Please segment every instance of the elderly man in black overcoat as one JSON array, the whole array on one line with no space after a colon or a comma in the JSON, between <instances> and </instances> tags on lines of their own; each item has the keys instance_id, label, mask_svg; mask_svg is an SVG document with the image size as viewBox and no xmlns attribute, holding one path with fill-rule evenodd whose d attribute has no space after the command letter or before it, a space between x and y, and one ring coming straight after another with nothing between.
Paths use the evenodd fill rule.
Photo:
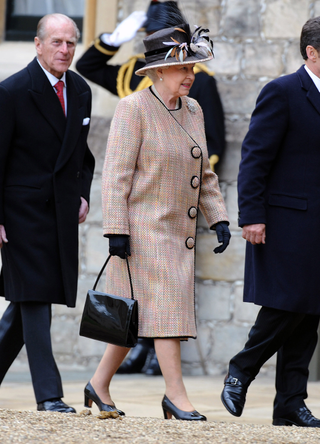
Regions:
<instances>
[{"instance_id":1,"label":"elderly man in black overcoat","mask_svg":"<svg viewBox=\"0 0 320 444\"><path fill-rule=\"evenodd\" d=\"M35 41L37 56L26 68L0 83L0 243L2 259L2 277L5 297L10 303L0 322L0 383L25 343L38 410L50 410L64 412L76 411L61 400L63 393L60 375L52 353L50 331L52 302L74 307L76 302L78 267L78 224L84 221L88 212L89 196L94 166L94 159L87 145L91 108L91 91L86 82L77 74L68 70L73 58L80 31L71 19L61 14L53 14L44 17L40 20Z\"/></svg>"},{"instance_id":2,"label":"elderly man in black overcoat","mask_svg":"<svg viewBox=\"0 0 320 444\"><path fill-rule=\"evenodd\" d=\"M242 156L238 181L239 205L239 224L243 229L243 236L247 241L245 269L244 300L262 306L243 350L231 359L221 399L228 411L235 416L240 416L244 407L247 389L258 373L262 366L277 351L276 388L273 416L273 425L320 427L320 420L314 417L304 403L307 396L308 367L316 346L320 309L319 264L320 236L320 144L319 139L320 115L320 17L309 19L302 29L300 44L301 54L306 63L295 73L281 77L267 84L260 93L242 149Z\"/></svg>"}]
</instances>

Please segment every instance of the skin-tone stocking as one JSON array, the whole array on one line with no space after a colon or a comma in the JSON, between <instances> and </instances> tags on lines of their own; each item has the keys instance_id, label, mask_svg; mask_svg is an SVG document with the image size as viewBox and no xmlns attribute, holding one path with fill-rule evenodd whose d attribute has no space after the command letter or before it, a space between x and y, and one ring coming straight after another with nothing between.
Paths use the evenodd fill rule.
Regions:
<instances>
[{"instance_id":1,"label":"skin-tone stocking","mask_svg":"<svg viewBox=\"0 0 320 444\"><path fill-rule=\"evenodd\" d=\"M159 363L166 385L166 394L170 401L178 408L184 411L191 411L195 410L188 398L182 377L180 347L180 339L154 339L155 348ZM115 405L110 396L109 388L112 378L126 356L130 349L109 344L91 380L91 384L103 403L111 405Z\"/></svg>"},{"instance_id":2,"label":"skin-tone stocking","mask_svg":"<svg viewBox=\"0 0 320 444\"><path fill-rule=\"evenodd\" d=\"M185 411L193 411L195 410L188 398L185 386L184 385L182 377L181 363L180 340L171 338L173 339L154 339L156 353L166 385L166 395L171 402L179 409Z\"/></svg>"},{"instance_id":3,"label":"skin-tone stocking","mask_svg":"<svg viewBox=\"0 0 320 444\"><path fill-rule=\"evenodd\" d=\"M109 390L110 383L112 378L124 359L128 352L129 352L130 348L120 347L112 344L108 344L105 352L91 380L91 384L103 403L110 405L115 405L111 398Z\"/></svg>"}]
</instances>

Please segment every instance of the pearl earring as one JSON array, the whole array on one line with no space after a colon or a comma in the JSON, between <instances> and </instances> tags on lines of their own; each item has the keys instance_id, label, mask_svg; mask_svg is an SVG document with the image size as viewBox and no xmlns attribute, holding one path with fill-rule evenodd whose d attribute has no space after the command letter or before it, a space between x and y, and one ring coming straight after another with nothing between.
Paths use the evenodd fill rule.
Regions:
<instances>
[{"instance_id":1,"label":"pearl earring","mask_svg":"<svg viewBox=\"0 0 320 444\"><path fill-rule=\"evenodd\" d=\"M163 79L164 78L160 77L160 81L163 81Z\"/></svg>"}]
</instances>

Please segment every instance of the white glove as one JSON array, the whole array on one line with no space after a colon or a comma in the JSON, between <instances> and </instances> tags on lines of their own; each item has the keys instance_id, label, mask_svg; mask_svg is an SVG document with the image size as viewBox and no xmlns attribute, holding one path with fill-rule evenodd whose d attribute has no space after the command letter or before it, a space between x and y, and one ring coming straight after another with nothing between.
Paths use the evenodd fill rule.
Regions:
<instances>
[{"instance_id":1,"label":"white glove","mask_svg":"<svg viewBox=\"0 0 320 444\"><path fill-rule=\"evenodd\" d=\"M147 19L147 14L143 11L136 11L131 14L116 27L115 31L111 34L104 34L101 38L103 42L111 46L119 47L122 44L133 39L138 31Z\"/></svg>"}]
</instances>

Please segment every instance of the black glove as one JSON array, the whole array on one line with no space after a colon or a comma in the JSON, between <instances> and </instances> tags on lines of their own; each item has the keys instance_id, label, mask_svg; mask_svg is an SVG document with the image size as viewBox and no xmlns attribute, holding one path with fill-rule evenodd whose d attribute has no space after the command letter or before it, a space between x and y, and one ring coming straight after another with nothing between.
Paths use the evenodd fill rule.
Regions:
<instances>
[{"instance_id":1,"label":"black glove","mask_svg":"<svg viewBox=\"0 0 320 444\"><path fill-rule=\"evenodd\" d=\"M230 238L231 238L231 234L228 227L229 223L227 222L220 222L216 224L214 228L216 231L218 242L222 243L223 244L219 246L214 249L214 253L222 253L226 249L229 244Z\"/></svg>"},{"instance_id":2,"label":"black glove","mask_svg":"<svg viewBox=\"0 0 320 444\"><path fill-rule=\"evenodd\" d=\"M130 236L126 235L109 235L109 251L110 255L114 256L118 256L122 259L126 259L126 254L131 257L130 246Z\"/></svg>"}]
</instances>

